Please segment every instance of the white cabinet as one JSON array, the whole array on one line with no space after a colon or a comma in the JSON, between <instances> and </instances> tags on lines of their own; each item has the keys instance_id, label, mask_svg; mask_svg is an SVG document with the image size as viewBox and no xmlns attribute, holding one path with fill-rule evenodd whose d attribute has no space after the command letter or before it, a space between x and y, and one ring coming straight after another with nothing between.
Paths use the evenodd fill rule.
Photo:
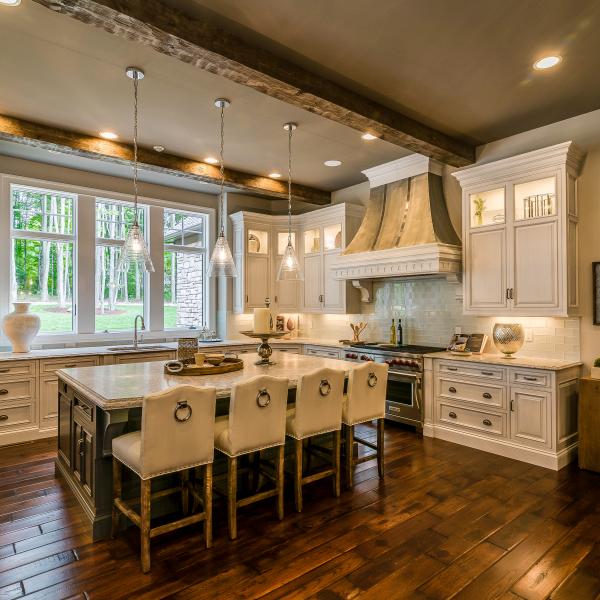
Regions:
<instances>
[{"instance_id":1,"label":"white cabinet","mask_svg":"<svg viewBox=\"0 0 600 600\"><path fill-rule=\"evenodd\" d=\"M305 256L304 261L304 296L303 307L306 312L321 312L323 297L322 291L323 271L322 267L323 265L322 257L318 254Z\"/></svg>"},{"instance_id":2,"label":"white cabinet","mask_svg":"<svg viewBox=\"0 0 600 600\"><path fill-rule=\"evenodd\" d=\"M550 316L568 316L577 313L579 301L578 296L577 233L579 218L576 194L576 181L583 157L570 141L547 148L486 164L463 169L454 173L463 188L464 294L464 313L473 315Z\"/></svg>"},{"instance_id":3,"label":"white cabinet","mask_svg":"<svg viewBox=\"0 0 600 600\"><path fill-rule=\"evenodd\" d=\"M323 347L319 346L306 346L304 349L304 354L306 355L317 356L326 358L341 359L341 352L339 349Z\"/></svg>"},{"instance_id":4,"label":"white cabinet","mask_svg":"<svg viewBox=\"0 0 600 600\"><path fill-rule=\"evenodd\" d=\"M275 260L272 267L274 286L274 304L278 312L298 312L300 304L301 281L277 281L277 277L282 258L288 242L288 232L287 228L281 229L275 226L273 231L274 241ZM293 230L291 234L291 241L294 248L298 253L298 230Z\"/></svg>"},{"instance_id":5,"label":"white cabinet","mask_svg":"<svg viewBox=\"0 0 600 600\"><path fill-rule=\"evenodd\" d=\"M550 392L523 388L517 389L512 388L511 392L510 415L511 419L510 428L510 438L522 444L545 447L550 447L550 425L548 421L550 413Z\"/></svg>"}]
</instances>

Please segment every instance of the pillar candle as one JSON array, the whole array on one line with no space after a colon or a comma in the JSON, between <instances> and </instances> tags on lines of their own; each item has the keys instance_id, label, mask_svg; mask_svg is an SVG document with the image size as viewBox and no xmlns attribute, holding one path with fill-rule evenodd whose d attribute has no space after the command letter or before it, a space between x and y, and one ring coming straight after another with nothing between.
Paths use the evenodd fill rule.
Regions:
<instances>
[{"instance_id":1,"label":"pillar candle","mask_svg":"<svg viewBox=\"0 0 600 600\"><path fill-rule=\"evenodd\" d=\"M265 333L271 331L271 327L270 325L271 319L270 308L254 308L254 326L253 328L255 333Z\"/></svg>"}]
</instances>

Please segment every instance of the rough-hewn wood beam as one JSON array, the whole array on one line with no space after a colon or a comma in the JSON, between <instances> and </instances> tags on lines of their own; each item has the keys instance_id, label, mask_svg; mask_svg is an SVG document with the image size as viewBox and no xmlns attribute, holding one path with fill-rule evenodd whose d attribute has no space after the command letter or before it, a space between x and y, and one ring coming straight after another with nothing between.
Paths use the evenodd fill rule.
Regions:
<instances>
[{"instance_id":1,"label":"rough-hewn wood beam","mask_svg":"<svg viewBox=\"0 0 600 600\"><path fill-rule=\"evenodd\" d=\"M130 40L144 44L159 52L249 87L265 94L360 131L369 131L390 142L454 166L464 166L475 161L474 147L428 126L260 48L252 45L208 22L190 18L156 0L34 0L46 7Z\"/></svg>"},{"instance_id":2,"label":"rough-hewn wood beam","mask_svg":"<svg viewBox=\"0 0 600 600\"><path fill-rule=\"evenodd\" d=\"M11 117L0 115L0 139L16 142L50 150L55 150L81 157L92 158L123 165L131 165L133 158L133 147L129 145ZM169 174L214 184L220 184L219 167L170 154L140 148L138 154L141 167L148 171ZM252 192L258 195L276 198L287 198L287 183L256 175L225 168L225 186ZM331 203L331 196L329 192L293 183L292 192L295 199L312 204L323 205Z\"/></svg>"}]
</instances>

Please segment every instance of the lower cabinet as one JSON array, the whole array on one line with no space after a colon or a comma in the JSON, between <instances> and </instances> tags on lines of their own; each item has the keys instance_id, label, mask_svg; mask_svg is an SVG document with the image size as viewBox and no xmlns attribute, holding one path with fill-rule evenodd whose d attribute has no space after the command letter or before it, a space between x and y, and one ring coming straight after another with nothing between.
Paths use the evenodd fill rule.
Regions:
<instances>
[{"instance_id":1,"label":"lower cabinet","mask_svg":"<svg viewBox=\"0 0 600 600\"><path fill-rule=\"evenodd\" d=\"M314 346L306 346L304 350L304 354L307 355L318 356L327 358L340 359L340 350L337 349Z\"/></svg>"},{"instance_id":2,"label":"lower cabinet","mask_svg":"<svg viewBox=\"0 0 600 600\"><path fill-rule=\"evenodd\" d=\"M537 390L511 389L510 414L511 419L510 428L510 438L522 444L540 447L551 447L550 433L552 425L548 422L550 415L550 405L552 398L550 393Z\"/></svg>"}]
</instances>

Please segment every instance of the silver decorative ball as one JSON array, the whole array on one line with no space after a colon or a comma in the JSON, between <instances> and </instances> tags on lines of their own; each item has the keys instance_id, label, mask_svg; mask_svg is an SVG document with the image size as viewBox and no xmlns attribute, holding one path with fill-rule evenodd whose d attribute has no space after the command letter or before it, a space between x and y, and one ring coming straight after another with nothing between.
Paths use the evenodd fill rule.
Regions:
<instances>
[{"instance_id":1,"label":"silver decorative ball","mask_svg":"<svg viewBox=\"0 0 600 600\"><path fill-rule=\"evenodd\" d=\"M524 342L524 329L522 325L517 323L496 323L493 328L493 340L497 349L504 354L506 359L514 358L512 355L520 350Z\"/></svg>"}]
</instances>

